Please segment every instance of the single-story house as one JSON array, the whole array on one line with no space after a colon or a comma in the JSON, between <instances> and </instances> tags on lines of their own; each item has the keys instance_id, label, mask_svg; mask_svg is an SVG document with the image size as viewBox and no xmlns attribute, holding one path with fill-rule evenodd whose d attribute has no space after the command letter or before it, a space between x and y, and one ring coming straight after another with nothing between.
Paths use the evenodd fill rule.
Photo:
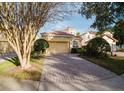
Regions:
<instances>
[{"instance_id":1,"label":"single-story house","mask_svg":"<svg viewBox=\"0 0 124 93\"><path fill-rule=\"evenodd\" d=\"M47 40L49 44L49 48L46 50L46 54L48 55L62 53L69 53L71 48L71 42L74 36L73 34L69 34L69 33L62 31L49 31L51 32L47 32L41 33L41 37L46 40Z\"/></svg>"}]
</instances>

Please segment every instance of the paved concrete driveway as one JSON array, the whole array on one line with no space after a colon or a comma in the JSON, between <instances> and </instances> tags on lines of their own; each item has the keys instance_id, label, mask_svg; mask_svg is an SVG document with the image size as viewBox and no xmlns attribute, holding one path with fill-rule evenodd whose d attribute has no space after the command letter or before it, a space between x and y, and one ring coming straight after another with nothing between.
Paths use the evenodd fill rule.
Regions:
<instances>
[{"instance_id":1,"label":"paved concrete driveway","mask_svg":"<svg viewBox=\"0 0 124 93\"><path fill-rule=\"evenodd\" d=\"M124 75L120 76L118 76L111 72L94 64L76 56L77 55L67 54L60 54L62 55L47 56L45 61L43 73L41 76L41 80L39 81L23 80L19 80L14 78L8 77L0 77L0 90L7 90L5 91L12 90L31 90L29 91L36 90L34 91L41 90L79 90L77 91L82 90L105 90L124 90Z\"/></svg>"},{"instance_id":2,"label":"paved concrete driveway","mask_svg":"<svg viewBox=\"0 0 124 93\"><path fill-rule=\"evenodd\" d=\"M46 57L43 74L41 77L41 79L38 90L124 90L124 78L120 76L118 76L111 72L103 68L85 60L76 56L77 55L69 54L58 54L60 55L55 55Z\"/></svg>"}]
</instances>

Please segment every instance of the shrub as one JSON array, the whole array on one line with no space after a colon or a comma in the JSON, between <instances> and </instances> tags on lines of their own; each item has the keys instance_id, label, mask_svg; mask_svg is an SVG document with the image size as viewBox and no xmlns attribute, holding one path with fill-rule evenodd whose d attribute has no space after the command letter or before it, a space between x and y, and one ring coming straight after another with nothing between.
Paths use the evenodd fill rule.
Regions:
<instances>
[{"instance_id":1,"label":"shrub","mask_svg":"<svg viewBox=\"0 0 124 93\"><path fill-rule=\"evenodd\" d=\"M33 56L40 56L41 52L44 53L47 48L49 48L49 43L44 39L39 39L35 41L32 53Z\"/></svg>"},{"instance_id":2,"label":"shrub","mask_svg":"<svg viewBox=\"0 0 124 93\"><path fill-rule=\"evenodd\" d=\"M81 48L72 48L71 51L71 53L81 53L83 49Z\"/></svg>"},{"instance_id":3,"label":"shrub","mask_svg":"<svg viewBox=\"0 0 124 93\"><path fill-rule=\"evenodd\" d=\"M71 53L77 53L77 52L76 48L71 48Z\"/></svg>"},{"instance_id":4,"label":"shrub","mask_svg":"<svg viewBox=\"0 0 124 93\"><path fill-rule=\"evenodd\" d=\"M85 48L86 48L85 54L89 56L98 57L106 57L107 56L107 52L110 52L111 50L109 43L107 41L100 37L97 37L89 41Z\"/></svg>"},{"instance_id":5,"label":"shrub","mask_svg":"<svg viewBox=\"0 0 124 93\"><path fill-rule=\"evenodd\" d=\"M40 51L45 52L43 51L47 48L49 48L49 43L44 39L39 39L35 41L34 46L34 51Z\"/></svg>"}]
</instances>

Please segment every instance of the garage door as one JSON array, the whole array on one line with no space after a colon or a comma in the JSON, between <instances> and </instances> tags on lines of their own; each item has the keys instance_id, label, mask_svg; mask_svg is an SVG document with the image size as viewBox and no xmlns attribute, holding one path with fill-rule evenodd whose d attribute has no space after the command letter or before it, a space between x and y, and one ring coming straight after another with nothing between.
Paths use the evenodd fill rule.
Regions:
<instances>
[{"instance_id":1,"label":"garage door","mask_svg":"<svg viewBox=\"0 0 124 93\"><path fill-rule=\"evenodd\" d=\"M69 53L70 49L69 44L69 42L49 42L49 48L47 50L47 54L54 54L65 53Z\"/></svg>"}]
</instances>

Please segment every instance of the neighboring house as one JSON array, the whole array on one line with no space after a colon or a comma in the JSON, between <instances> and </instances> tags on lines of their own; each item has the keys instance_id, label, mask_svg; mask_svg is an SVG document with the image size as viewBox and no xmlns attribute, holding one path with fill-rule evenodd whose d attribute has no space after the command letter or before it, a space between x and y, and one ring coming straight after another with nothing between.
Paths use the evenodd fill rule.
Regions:
<instances>
[{"instance_id":1,"label":"neighboring house","mask_svg":"<svg viewBox=\"0 0 124 93\"><path fill-rule=\"evenodd\" d=\"M81 45L83 46L87 45L88 41L96 37L96 32L88 31L90 32L86 32L80 35L81 39L82 37Z\"/></svg>"},{"instance_id":2,"label":"neighboring house","mask_svg":"<svg viewBox=\"0 0 124 93\"><path fill-rule=\"evenodd\" d=\"M41 37L46 40L48 41L49 45L49 47L46 51L47 55L55 54L62 53L69 53L71 48L71 42L74 36L75 35L70 34L65 31L65 28L64 31L60 30L56 30L48 32L41 33Z\"/></svg>"},{"instance_id":3,"label":"neighboring house","mask_svg":"<svg viewBox=\"0 0 124 93\"><path fill-rule=\"evenodd\" d=\"M81 37L83 40L81 42L82 46L88 45L86 44L92 39L96 37L101 37L107 41L110 45L111 47L111 51L116 51L116 42L119 42L114 38L113 37L113 33L108 31L104 31L101 35L97 35L97 32L93 32L92 31L84 33L81 35Z\"/></svg>"},{"instance_id":4,"label":"neighboring house","mask_svg":"<svg viewBox=\"0 0 124 93\"><path fill-rule=\"evenodd\" d=\"M103 35L102 33L102 38L103 38L109 43L111 47L111 51L116 51L116 47L117 49L116 44L116 43L119 41L114 38L113 37L113 33L108 31L104 31Z\"/></svg>"}]
</instances>

